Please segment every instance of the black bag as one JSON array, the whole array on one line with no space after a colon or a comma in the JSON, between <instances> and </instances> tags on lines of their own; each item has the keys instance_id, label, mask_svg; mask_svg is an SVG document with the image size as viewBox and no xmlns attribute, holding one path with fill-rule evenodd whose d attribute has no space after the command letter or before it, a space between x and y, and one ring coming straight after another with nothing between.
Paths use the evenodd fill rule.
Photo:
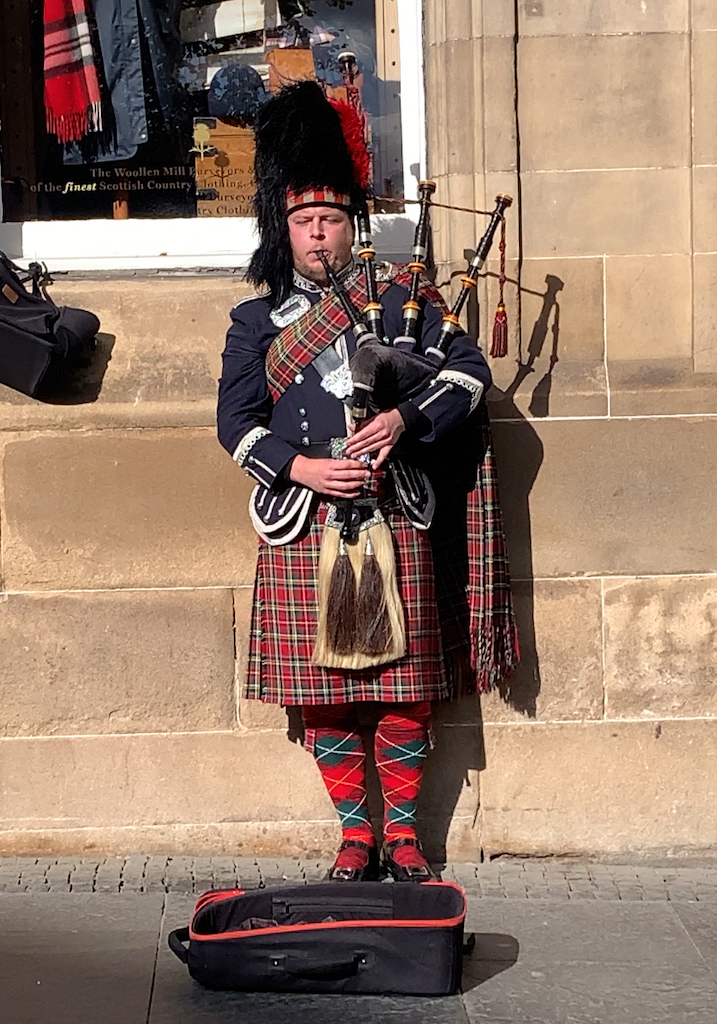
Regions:
<instances>
[{"instance_id":1,"label":"black bag","mask_svg":"<svg viewBox=\"0 0 717 1024\"><path fill-rule=\"evenodd\" d=\"M45 273L41 264L33 263L27 272L15 265L4 253L0 252L0 382L33 398L37 395L51 370L66 364L72 365L88 353L100 326L98 318L92 312L68 307L57 307L39 284ZM24 283L32 280L32 291L28 291Z\"/></svg>"},{"instance_id":2,"label":"black bag","mask_svg":"<svg viewBox=\"0 0 717 1024\"><path fill-rule=\"evenodd\" d=\"M466 907L464 892L454 883L395 884L376 882L353 884L332 882L262 889L214 891L204 894L197 903L189 927L173 930L168 939L170 948L188 967L190 975L207 988L250 991L430 995L449 995L459 991L462 970L463 932Z\"/></svg>"}]
</instances>

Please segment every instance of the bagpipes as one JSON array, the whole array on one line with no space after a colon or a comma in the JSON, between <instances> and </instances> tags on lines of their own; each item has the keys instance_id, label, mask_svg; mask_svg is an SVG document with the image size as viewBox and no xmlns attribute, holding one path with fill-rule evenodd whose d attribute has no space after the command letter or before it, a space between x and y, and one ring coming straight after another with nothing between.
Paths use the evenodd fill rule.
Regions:
<instances>
[{"instance_id":1,"label":"bagpipes","mask_svg":"<svg viewBox=\"0 0 717 1024\"><path fill-rule=\"evenodd\" d=\"M359 255L364 265L367 304L359 312L322 251L319 255L332 289L341 303L356 340L356 351L349 361L354 393L347 400L355 430L363 426L368 415L393 407L419 393L440 371L455 333L460 329L460 315L490 252L494 237L512 200L508 195L498 195L491 219L461 280L461 290L451 309L444 314L436 343L423 353L419 352L420 282L426 270L430 198L435 190L435 182L422 180L419 185L421 207L409 269L411 276L408 296L403 306L402 333L390 341L385 337L367 203L358 214ZM358 669L393 661L406 653L403 608L398 588L392 535L375 497L362 497L332 505L324 528L319 565L319 621L313 661L328 668ZM410 521L419 529L427 529L431 519L419 514L436 505L430 484L424 473L397 460L389 463L399 499Z\"/></svg>"}]
</instances>

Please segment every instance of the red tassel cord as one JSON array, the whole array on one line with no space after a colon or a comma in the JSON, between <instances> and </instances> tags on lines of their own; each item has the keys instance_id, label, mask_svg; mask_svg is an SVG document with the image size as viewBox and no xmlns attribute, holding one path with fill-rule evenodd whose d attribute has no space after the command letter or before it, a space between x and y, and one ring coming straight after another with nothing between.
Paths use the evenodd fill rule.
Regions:
<instances>
[{"instance_id":1,"label":"red tassel cord","mask_svg":"<svg viewBox=\"0 0 717 1024\"><path fill-rule=\"evenodd\" d=\"M506 237L505 218L503 218L501 225L500 253L499 300L494 321L490 356L501 358L507 356L508 342L508 322L504 299L504 288L506 280Z\"/></svg>"}]
</instances>

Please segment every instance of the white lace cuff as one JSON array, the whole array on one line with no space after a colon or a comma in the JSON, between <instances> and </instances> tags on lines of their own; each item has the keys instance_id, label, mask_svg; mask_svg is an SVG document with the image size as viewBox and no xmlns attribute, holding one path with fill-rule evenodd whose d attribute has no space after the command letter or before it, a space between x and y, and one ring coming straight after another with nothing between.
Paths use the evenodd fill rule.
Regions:
<instances>
[{"instance_id":1,"label":"white lace cuff","mask_svg":"<svg viewBox=\"0 0 717 1024\"><path fill-rule=\"evenodd\" d=\"M484 386L482 382L475 378L461 371L449 370L442 370L437 376L436 380L448 382L463 387L471 393L470 407L471 414L477 406L484 390Z\"/></svg>"},{"instance_id":2,"label":"white lace cuff","mask_svg":"<svg viewBox=\"0 0 717 1024\"><path fill-rule=\"evenodd\" d=\"M241 440L233 455L234 460L243 468L251 450L257 442L267 435L271 434L271 431L264 427L258 426L249 430Z\"/></svg>"}]
</instances>

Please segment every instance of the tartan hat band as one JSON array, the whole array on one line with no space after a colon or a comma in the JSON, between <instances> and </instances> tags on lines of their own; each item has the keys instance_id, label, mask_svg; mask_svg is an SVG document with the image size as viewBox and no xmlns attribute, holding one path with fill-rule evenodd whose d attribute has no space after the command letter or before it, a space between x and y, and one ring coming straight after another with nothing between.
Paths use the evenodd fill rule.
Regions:
<instances>
[{"instance_id":1,"label":"tartan hat band","mask_svg":"<svg viewBox=\"0 0 717 1024\"><path fill-rule=\"evenodd\" d=\"M298 192L287 190L286 203L287 212L302 207L315 205L320 206L336 206L346 209L351 207L351 199L348 194L336 192L328 188Z\"/></svg>"}]
</instances>

